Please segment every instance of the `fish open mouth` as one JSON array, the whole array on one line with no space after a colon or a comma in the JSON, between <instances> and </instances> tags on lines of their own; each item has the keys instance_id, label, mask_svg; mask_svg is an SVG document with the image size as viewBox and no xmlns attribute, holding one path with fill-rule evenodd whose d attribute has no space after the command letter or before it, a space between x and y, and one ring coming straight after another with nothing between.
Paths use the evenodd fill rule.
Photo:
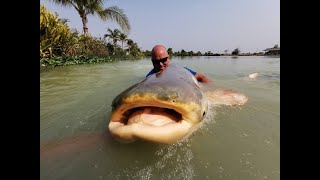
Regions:
<instances>
[{"instance_id":1,"label":"fish open mouth","mask_svg":"<svg viewBox=\"0 0 320 180\"><path fill-rule=\"evenodd\" d=\"M130 109L124 112L120 120L123 124L128 125L135 123L141 123L154 126L162 126L167 124L170 123L178 122L182 120L182 115L178 112L173 109L149 106L145 106L143 107L138 107Z\"/></svg>"},{"instance_id":2,"label":"fish open mouth","mask_svg":"<svg viewBox=\"0 0 320 180\"><path fill-rule=\"evenodd\" d=\"M166 106L145 104L143 105L132 107L129 106L121 108L113 113L109 128L113 137L117 139L121 142L127 143L132 142L138 139L150 141L167 144L172 143L177 141L186 135L190 130L193 125L184 119L182 114L177 111L182 109Z\"/></svg>"}]
</instances>

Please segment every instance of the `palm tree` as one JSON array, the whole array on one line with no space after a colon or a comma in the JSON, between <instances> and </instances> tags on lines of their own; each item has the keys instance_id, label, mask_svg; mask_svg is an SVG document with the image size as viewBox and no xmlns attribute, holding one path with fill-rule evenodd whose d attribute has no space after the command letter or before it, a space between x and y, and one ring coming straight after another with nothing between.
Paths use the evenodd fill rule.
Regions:
<instances>
[{"instance_id":1,"label":"palm tree","mask_svg":"<svg viewBox=\"0 0 320 180\"><path fill-rule=\"evenodd\" d=\"M131 52L130 50L133 48L134 44L134 41L131 39L127 39L127 43L129 55Z\"/></svg>"},{"instance_id":2,"label":"palm tree","mask_svg":"<svg viewBox=\"0 0 320 180\"><path fill-rule=\"evenodd\" d=\"M108 20L112 20L118 23L123 31L127 32L130 30L130 26L128 18L124 13L123 10L116 6L112 6L105 9L104 10L103 3L104 0L50 0L53 2L67 7L70 6L74 7L79 14L82 21L83 27L83 31L84 35L87 35L88 31L88 27L87 26L88 20L87 15L91 14L92 15L96 14L104 21Z\"/></svg>"},{"instance_id":3,"label":"palm tree","mask_svg":"<svg viewBox=\"0 0 320 180\"><path fill-rule=\"evenodd\" d=\"M112 40L113 44L113 53L111 54L115 55L115 52L117 48L117 42L119 39L120 33L122 33L118 30L120 29L116 29L112 30L109 28L106 30L110 33L105 34L104 37L104 38L108 38L107 37Z\"/></svg>"},{"instance_id":4,"label":"palm tree","mask_svg":"<svg viewBox=\"0 0 320 180\"><path fill-rule=\"evenodd\" d=\"M104 38L108 38L107 37L112 40L114 46L116 47L117 43L118 39L119 41L120 33L121 33L119 29L117 29L111 30L109 27L107 30L108 33L104 35Z\"/></svg>"},{"instance_id":5,"label":"palm tree","mask_svg":"<svg viewBox=\"0 0 320 180\"><path fill-rule=\"evenodd\" d=\"M124 46L123 45L124 43L127 39L127 35L123 33L121 33L120 32L119 39L122 43L122 50L124 50Z\"/></svg>"},{"instance_id":6,"label":"palm tree","mask_svg":"<svg viewBox=\"0 0 320 180\"><path fill-rule=\"evenodd\" d=\"M131 39L127 39L127 43L129 55L130 54L134 56L140 56L142 52L140 48L139 49L138 44Z\"/></svg>"}]
</instances>

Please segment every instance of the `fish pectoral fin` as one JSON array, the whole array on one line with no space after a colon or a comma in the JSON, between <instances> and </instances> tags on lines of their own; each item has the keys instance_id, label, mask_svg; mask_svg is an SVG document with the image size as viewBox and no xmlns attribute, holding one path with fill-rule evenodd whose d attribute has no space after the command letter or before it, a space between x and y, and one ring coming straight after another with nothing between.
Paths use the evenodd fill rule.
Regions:
<instances>
[{"instance_id":1,"label":"fish pectoral fin","mask_svg":"<svg viewBox=\"0 0 320 180\"><path fill-rule=\"evenodd\" d=\"M248 97L245 95L233 90L232 90L217 89L213 91L209 91L205 92L206 97L207 95L208 100L211 104L218 105L241 105L245 104L248 100Z\"/></svg>"}]
</instances>

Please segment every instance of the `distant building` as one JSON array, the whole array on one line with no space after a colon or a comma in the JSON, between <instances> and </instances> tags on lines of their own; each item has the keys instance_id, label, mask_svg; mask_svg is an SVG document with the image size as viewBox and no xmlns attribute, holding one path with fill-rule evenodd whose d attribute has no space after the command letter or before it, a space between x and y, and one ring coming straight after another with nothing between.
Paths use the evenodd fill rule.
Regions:
<instances>
[{"instance_id":1,"label":"distant building","mask_svg":"<svg viewBox=\"0 0 320 180\"><path fill-rule=\"evenodd\" d=\"M265 51L265 55L280 55L280 47L276 47L272 48L268 48L262 51Z\"/></svg>"}]
</instances>

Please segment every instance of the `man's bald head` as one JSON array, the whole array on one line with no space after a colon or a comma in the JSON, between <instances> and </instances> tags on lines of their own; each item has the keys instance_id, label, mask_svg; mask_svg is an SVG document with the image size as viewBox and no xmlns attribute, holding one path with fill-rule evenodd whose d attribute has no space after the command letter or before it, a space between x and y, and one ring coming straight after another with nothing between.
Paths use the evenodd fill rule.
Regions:
<instances>
[{"instance_id":1,"label":"man's bald head","mask_svg":"<svg viewBox=\"0 0 320 180\"><path fill-rule=\"evenodd\" d=\"M168 54L165 46L161 45L157 45L155 46L154 46L151 53L153 59L154 58L155 58L163 56L168 56Z\"/></svg>"},{"instance_id":2,"label":"man's bald head","mask_svg":"<svg viewBox=\"0 0 320 180\"><path fill-rule=\"evenodd\" d=\"M154 68L155 72L158 72L165 69L169 65L170 61L170 58L167 51L165 46L161 45L157 45L155 46L154 46L151 52L152 60L151 58Z\"/></svg>"}]
</instances>

